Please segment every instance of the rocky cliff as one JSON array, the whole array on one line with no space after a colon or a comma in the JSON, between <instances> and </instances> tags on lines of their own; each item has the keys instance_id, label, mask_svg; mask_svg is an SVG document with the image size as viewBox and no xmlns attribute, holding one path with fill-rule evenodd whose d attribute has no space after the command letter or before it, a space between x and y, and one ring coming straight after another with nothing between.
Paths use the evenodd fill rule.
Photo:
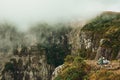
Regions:
<instances>
[{"instance_id":1,"label":"rocky cliff","mask_svg":"<svg viewBox=\"0 0 120 80\"><path fill-rule=\"evenodd\" d=\"M86 24L82 27L78 27L73 29L70 33L69 38L69 43L71 46L71 52L72 56L80 56L84 58L85 59L96 59L96 61L99 57L103 56L108 59L111 60L115 59L120 59L120 13L112 12L104 12L93 19L91 20ZM56 80L60 79L60 80L64 79L64 80L68 78L71 80L73 80L73 78L76 78L76 80L79 80L78 76L81 73L77 74L78 72L74 70L72 70L72 68L69 69L69 66L65 67L63 66L67 64L65 62L64 64L57 67L53 73L53 77L52 78ZM70 57L69 61L73 60L72 59L72 57ZM71 73L69 73L69 71L73 71ZM74 74L70 76L69 75L71 74ZM71 64L73 63L69 63L69 65ZM76 67L74 66L73 66L74 68Z\"/></svg>"},{"instance_id":2,"label":"rocky cliff","mask_svg":"<svg viewBox=\"0 0 120 80\"><path fill-rule=\"evenodd\" d=\"M4 52L4 54L0 56L1 60L0 58L0 78L2 80L50 80L51 78L52 72L55 70L53 69L59 65L63 64L64 60L64 59L66 56L66 55L70 54L70 46L68 43L68 35L71 29L71 28L62 24L56 25L59 28L55 28L55 24L52 28L51 25L45 24L40 24L38 25L33 27L26 33L21 33L21 34L23 37L22 38L18 36L17 35L12 38L16 37L16 36L19 37L11 42L11 35L4 35L4 33L0 35L1 36L5 37L6 40L9 40L7 41L13 43L17 41L18 41L13 48L13 46L11 46L12 50L10 49L6 52L2 51ZM7 54L8 51L11 50L11 54ZM2 47L5 49L7 49L7 47ZM4 27L2 26L1 26L4 31ZM12 31L11 30L7 30L10 31L12 34ZM7 37L9 38L6 39L6 36ZM7 43L8 42L4 43L7 44ZM15 32L18 33L17 31ZM46 32L47 30L47 34Z\"/></svg>"},{"instance_id":3,"label":"rocky cliff","mask_svg":"<svg viewBox=\"0 0 120 80\"><path fill-rule=\"evenodd\" d=\"M32 46L29 48L22 48L18 50L17 49L14 53L14 56L11 57L10 60L5 63L3 68L1 72L1 80L49 80L51 79L51 75L53 71L54 67L48 64L47 63L45 52L45 50L44 49L38 50L37 46Z\"/></svg>"},{"instance_id":4,"label":"rocky cliff","mask_svg":"<svg viewBox=\"0 0 120 80\"><path fill-rule=\"evenodd\" d=\"M73 56L79 56L85 59L97 59L101 56L103 56L111 60L120 58L120 15L119 13L109 12L105 12L91 20L84 25L77 25L77 27L72 27L69 25L58 24L51 27L51 25L45 24L40 24L30 29L27 34L25 33L24 37L18 37L14 39L14 37L12 36L6 38L3 33L0 38L5 38L5 40L9 40L8 42L11 44L18 40L20 38L22 39L12 46L12 53L10 56L4 55L1 56L0 65L0 76L1 80L50 80L52 76L53 80L59 73L62 67L64 68L64 59L69 53ZM78 65L76 63L76 59L75 59L72 64ZM77 71L76 69L82 69L78 66L74 69ZM34 40L36 44L32 45L29 44L34 42ZM69 68L75 68L70 66L70 65L71 64L68 64ZM0 49L3 50L3 48L6 48L6 46L1 48ZM69 60L71 61L71 56ZM6 45L9 47L11 46ZM74 26L76 25L71 25ZM4 34L7 35L9 34ZM4 62L1 61L3 60ZM59 66L60 65L61 65L63 66ZM54 68L57 67L56 69Z\"/></svg>"},{"instance_id":5,"label":"rocky cliff","mask_svg":"<svg viewBox=\"0 0 120 80\"><path fill-rule=\"evenodd\" d=\"M70 37L70 44L72 44L72 54L80 55L81 56L87 59L97 59L101 56L103 56L107 58L108 59L118 59L119 57L120 45L119 47L120 37L120 23L119 25L120 21L120 13L112 12L104 12L93 19L91 20L81 28L78 28L72 32L72 35Z\"/></svg>"}]
</instances>

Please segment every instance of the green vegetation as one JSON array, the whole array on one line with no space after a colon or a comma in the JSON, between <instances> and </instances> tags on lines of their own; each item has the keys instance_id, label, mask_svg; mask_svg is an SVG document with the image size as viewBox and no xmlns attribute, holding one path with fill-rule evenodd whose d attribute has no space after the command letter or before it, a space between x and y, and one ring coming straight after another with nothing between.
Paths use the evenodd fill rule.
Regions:
<instances>
[{"instance_id":1,"label":"green vegetation","mask_svg":"<svg viewBox=\"0 0 120 80\"><path fill-rule=\"evenodd\" d=\"M65 58L64 67L61 69L60 69L59 73L55 79L53 80L120 80L120 71L119 69L115 69L111 70L105 68L97 69L95 68L99 66L100 65L95 66L93 65L97 65L93 63L93 64L88 63L90 64L87 63L89 62L84 61L84 59L78 56L75 56L69 55Z\"/></svg>"},{"instance_id":2,"label":"green vegetation","mask_svg":"<svg viewBox=\"0 0 120 80\"><path fill-rule=\"evenodd\" d=\"M28 54L27 50L28 45L30 47L31 45L29 44L36 42L38 48L41 52L41 54L44 49L43 54L45 53L47 59L47 63L55 67L56 67L64 63L64 68L63 68L61 73L54 79L57 80L114 80L120 80L119 75L105 70L100 70L94 73L92 73L91 67L83 60L86 59L94 59L96 54L96 52L92 52L92 48L98 48L99 46L106 49L110 49L109 58L110 59L116 59L118 52L120 49L120 14L112 13L103 13L92 20L81 29L81 31L85 32L91 36L91 42L94 42L94 47L93 45L88 49L86 49L83 45L81 49L78 49L77 54L79 54L79 56L73 56L68 54L71 54L71 45L69 45L68 35L71 31L72 29L69 25L63 24L57 24L51 25L44 23L39 24L32 27L30 29L28 32L29 33L22 34L18 32L14 26L6 24L1 24L0 27L0 37L1 39L0 44L3 46L0 46L0 51L8 52L12 47L13 49L14 55L18 55L18 46L22 46L20 55L25 54L26 52L26 57L29 53ZM18 63L13 59L12 58L11 62L6 63L4 71L8 71L15 72L16 63L18 64L19 62L19 67L23 63L20 59L18 62ZM99 43L102 38L103 40L101 44L99 44Z\"/></svg>"},{"instance_id":3,"label":"green vegetation","mask_svg":"<svg viewBox=\"0 0 120 80\"><path fill-rule=\"evenodd\" d=\"M100 31L104 32L108 29L110 28L108 27L114 26L119 27L120 25L119 20L120 22L120 14L110 12L106 12L98 16L92 20L81 29L83 30L87 31L86 30L98 32L102 32Z\"/></svg>"},{"instance_id":4,"label":"green vegetation","mask_svg":"<svg viewBox=\"0 0 120 80\"><path fill-rule=\"evenodd\" d=\"M84 62L83 58L79 57L76 57L69 55L65 58L65 64L64 62L65 66L65 68L61 70L63 71L54 79L57 80L82 80L87 79L86 75L89 73L90 69L91 69L89 65L88 65Z\"/></svg>"},{"instance_id":5,"label":"green vegetation","mask_svg":"<svg viewBox=\"0 0 120 80\"><path fill-rule=\"evenodd\" d=\"M67 36L72 29L71 27L65 24L58 24L50 25L43 23L45 24L38 24L37 26L33 27L32 27L30 31L32 35L35 35L37 39L38 47L39 49L43 48L45 51L47 59L48 64L54 65L55 67L60 65L63 64L64 60L64 59L66 56L66 55L70 54L70 46L68 42L68 36Z\"/></svg>"},{"instance_id":6,"label":"green vegetation","mask_svg":"<svg viewBox=\"0 0 120 80\"><path fill-rule=\"evenodd\" d=\"M15 72L15 68L16 64L17 64L16 59L12 58L12 60L11 58L9 63L8 61L5 65L5 69L4 67L3 73L5 71L10 72L8 71Z\"/></svg>"},{"instance_id":7,"label":"green vegetation","mask_svg":"<svg viewBox=\"0 0 120 80\"><path fill-rule=\"evenodd\" d=\"M110 58L108 59L115 59L117 56L118 52L120 48L120 42L119 44L120 40L120 14L118 13L110 12L106 12L98 16L92 20L82 28L82 31L87 32L89 32L94 40L94 45L96 41L97 42L100 42L100 39L104 39L103 43L99 46L101 46L105 48L111 49L111 53L109 54ZM99 43L95 44L98 45L99 45ZM93 52L88 52L91 53ZM86 51L88 51L87 49Z\"/></svg>"},{"instance_id":8,"label":"green vegetation","mask_svg":"<svg viewBox=\"0 0 120 80\"><path fill-rule=\"evenodd\" d=\"M4 71L9 71L14 72L14 65L10 62L9 62L5 64L5 68Z\"/></svg>"},{"instance_id":9,"label":"green vegetation","mask_svg":"<svg viewBox=\"0 0 120 80\"><path fill-rule=\"evenodd\" d=\"M120 51L120 14L118 13L108 12L106 12L98 16L85 25L81 30L81 31L86 33L86 35L90 36L91 39L96 47L102 47L102 48L110 50L109 54L107 54L108 59L116 59L116 58L118 54L119 49ZM100 69L102 70L93 71L90 66L91 65L86 64L82 58L87 59L94 59L96 54L96 52L92 52L92 48L85 49L84 45L82 48L77 51L80 57L77 57L69 55L65 58L64 67L59 74L55 79L56 80L120 80L120 76L119 72L117 73L114 71L104 70ZM99 43L102 38L103 40L101 44L99 44Z\"/></svg>"},{"instance_id":10,"label":"green vegetation","mask_svg":"<svg viewBox=\"0 0 120 80\"><path fill-rule=\"evenodd\" d=\"M21 72L25 71L24 67L25 69L25 66L23 66L23 62L22 59L18 59L18 60L17 62L16 58L11 58L9 62L6 63L2 71L2 75L3 75L1 80L5 80L6 78L6 76L11 76L13 79L18 80L21 78L22 80L23 76L20 76L24 74ZM7 74L8 73L10 74Z\"/></svg>"},{"instance_id":11,"label":"green vegetation","mask_svg":"<svg viewBox=\"0 0 120 80\"><path fill-rule=\"evenodd\" d=\"M89 76L89 80L120 80L120 74L114 73L110 71L104 70L99 70L99 71L91 73Z\"/></svg>"}]
</instances>

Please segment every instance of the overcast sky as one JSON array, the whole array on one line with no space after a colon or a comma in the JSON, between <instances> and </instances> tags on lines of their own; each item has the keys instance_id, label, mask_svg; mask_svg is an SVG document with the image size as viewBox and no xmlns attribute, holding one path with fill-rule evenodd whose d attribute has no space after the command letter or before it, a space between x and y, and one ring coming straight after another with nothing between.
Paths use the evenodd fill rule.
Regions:
<instances>
[{"instance_id":1,"label":"overcast sky","mask_svg":"<svg viewBox=\"0 0 120 80\"><path fill-rule=\"evenodd\" d=\"M73 20L77 20L77 19L81 20L85 20L103 11L120 11L120 0L0 0L0 22L5 21L10 21L14 23L22 29L26 29L31 23L33 23L41 21L50 21L55 22L53 21L67 20L65 21Z\"/></svg>"}]
</instances>

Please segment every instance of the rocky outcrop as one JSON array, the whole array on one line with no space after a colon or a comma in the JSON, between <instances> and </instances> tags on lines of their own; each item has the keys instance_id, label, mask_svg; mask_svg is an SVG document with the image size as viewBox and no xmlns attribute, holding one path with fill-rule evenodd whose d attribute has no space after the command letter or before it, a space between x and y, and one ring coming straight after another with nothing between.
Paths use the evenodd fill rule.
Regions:
<instances>
[{"instance_id":1,"label":"rocky outcrop","mask_svg":"<svg viewBox=\"0 0 120 80\"><path fill-rule=\"evenodd\" d=\"M72 37L70 39L70 43L72 46L71 50L73 55L80 55L81 52L82 54L84 50L86 54L85 54L87 59L88 58L91 56L94 56L90 58L94 59L95 58L95 54L97 53L98 46L99 47L101 36L99 36L99 35L89 31L82 31L81 28L76 29L73 33L70 34L73 34L69 36Z\"/></svg>"},{"instance_id":2,"label":"rocky outcrop","mask_svg":"<svg viewBox=\"0 0 120 80\"><path fill-rule=\"evenodd\" d=\"M65 64L61 65L55 68L54 73L53 71L52 76L51 80L53 80L61 73L63 68L66 67L63 65Z\"/></svg>"},{"instance_id":3,"label":"rocky outcrop","mask_svg":"<svg viewBox=\"0 0 120 80\"><path fill-rule=\"evenodd\" d=\"M5 37L5 38L2 43L3 47L0 47L0 52L6 53L10 50L15 52L10 56L5 57L3 56L0 60L0 79L3 80L50 80L52 75L52 80L56 77L64 66L65 65L60 65L64 63L64 58L69 54L73 54L71 55L79 56L78 55L86 59L95 59L97 60L100 56L104 56L108 59L119 59L120 57L120 30L120 26L119 22L120 24L120 15L112 14L106 15L108 14L104 13L91 21L92 22L88 23L83 27L83 25L79 26L80 25L73 25L78 27L70 28L72 27L69 28L59 24L54 26L52 27L54 28L49 28L49 25L46 24L38 25L37 28L31 28L31 34L27 35L28 36L24 39L19 36L18 37L14 39L15 35L11 37ZM35 43L33 42L38 43L39 47L39 48L35 45L30 46L29 42L30 43ZM26 45L19 48L17 48L17 45L22 42L22 45ZM56 26L58 27L61 26L63 27L59 30L59 28L55 28ZM12 50L11 47L12 43L17 43L13 45ZM4 43L11 43L8 45L4 45ZM4 35L4 34L0 37L0 38L4 38ZM57 67L54 72L54 66ZM21 41L16 42L14 41L19 40ZM32 37L34 40L31 39L31 35ZM29 46L30 47L25 47L25 46ZM18 34L16 33L14 32L14 34ZM7 36L9 34L5 34ZM8 46L8 50L6 49ZM4 63L1 61L2 59ZM9 41L6 40L10 39L9 40ZM15 50L13 49L16 48Z\"/></svg>"},{"instance_id":4,"label":"rocky outcrop","mask_svg":"<svg viewBox=\"0 0 120 80\"><path fill-rule=\"evenodd\" d=\"M87 59L97 59L101 56L103 56L107 58L108 59L117 59L119 57L120 43L119 44L120 40L120 23L119 25L120 21L120 13L110 12L103 12L105 13L101 14L95 18L90 21L81 28L76 28L78 29L73 30L70 40L70 44L72 45L71 51L72 49L72 54L75 55L73 54L77 55L81 55L82 53L82 57L83 57Z\"/></svg>"},{"instance_id":5,"label":"rocky outcrop","mask_svg":"<svg viewBox=\"0 0 120 80\"><path fill-rule=\"evenodd\" d=\"M54 67L48 64L47 63L47 62L44 49L38 50L39 49L35 46L31 46L31 48L30 49L26 48L23 48L19 51L15 51L14 56L12 56L8 62L6 62L4 67L1 73L1 80L50 80L51 78L52 73L54 69Z\"/></svg>"},{"instance_id":6,"label":"rocky outcrop","mask_svg":"<svg viewBox=\"0 0 120 80\"><path fill-rule=\"evenodd\" d=\"M70 46L71 44L71 51L72 55L78 55L77 52L77 51L80 47L80 34L81 28L79 27L75 28L73 28L73 29L69 34L69 40L68 38L69 42Z\"/></svg>"},{"instance_id":7,"label":"rocky outcrop","mask_svg":"<svg viewBox=\"0 0 120 80\"><path fill-rule=\"evenodd\" d=\"M72 38L71 41L72 48L71 48L73 56L74 55L80 55L81 53L85 55L86 56L82 56L85 57L87 59L96 59L96 60L101 56L103 56L107 58L108 59L117 59L119 56L119 51L117 51L117 49L115 53L115 49L113 46L114 46L117 44L111 40L108 38L108 39L102 36L102 34L97 33L90 31L83 31L79 29L78 33L77 30L75 34L76 34L78 35L74 35L70 38ZM118 47L119 49L119 46Z\"/></svg>"}]
</instances>

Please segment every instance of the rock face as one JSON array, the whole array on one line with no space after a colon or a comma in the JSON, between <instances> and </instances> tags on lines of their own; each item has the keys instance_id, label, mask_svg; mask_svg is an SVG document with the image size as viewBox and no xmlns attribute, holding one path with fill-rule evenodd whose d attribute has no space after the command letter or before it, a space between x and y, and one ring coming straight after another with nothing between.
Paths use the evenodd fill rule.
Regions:
<instances>
[{"instance_id":1,"label":"rock face","mask_svg":"<svg viewBox=\"0 0 120 80\"><path fill-rule=\"evenodd\" d=\"M116 43L115 43L111 40L105 38L100 34L89 31L83 31L79 29L78 33L77 31L75 31L76 33L74 34L77 34L70 37L73 38L69 40L71 40L70 43L72 46L71 51L72 49L72 54L75 55L81 55L82 52L82 57L86 57L88 59L97 59L101 56L103 56L107 58L108 59L117 59L119 56L119 51L117 51L116 49L116 53L114 52L115 50L111 45L112 43L112 45L115 44L116 46ZM119 46L118 49L119 50Z\"/></svg>"},{"instance_id":2,"label":"rock face","mask_svg":"<svg viewBox=\"0 0 120 80\"><path fill-rule=\"evenodd\" d=\"M53 71L51 80L54 80L58 75L59 74L61 73L63 68L66 67L63 65L65 64L61 65L55 68L54 73Z\"/></svg>"},{"instance_id":3,"label":"rock face","mask_svg":"<svg viewBox=\"0 0 120 80\"><path fill-rule=\"evenodd\" d=\"M101 36L98 36L98 34L94 34L94 33L87 31L89 32L81 31L80 27L79 29L77 29L72 33L71 34L73 35L70 35L70 44L72 45L71 52L72 50L72 55L80 55L80 53L83 53L83 55L85 51L86 55L85 53L86 58L90 58L90 55L93 60L95 58L95 54L97 53L98 48L100 44L100 42Z\"/></svg>"},{"instance_id":4,"label":"rock face","mask_svg":"<svg viewBox=\"0 0 120 80\"><path fill-rule=\"evenodd\" d=\"M44 49L38 50L36 46L31 46L31 48L30 49L26 48L24 48L19 51L18 50L14 52L16 53L13 53L16 55L12 57L9 62L6 63L1 73L2 74L1 79L2 80L49 80L51 79L51 75L53 71L54 67L50 66L52 65L47 64L45 53Z\"/></svg>"},{"instance_id":5,"label":"rock face","mask_svg":"<svg viewBox=\"0 0 120 80\"><path fill-rule=\"evenodd\" d=\"M74 30L73 31L70 36L71 37L70 39L70 43L72 46L71 51L72 49L72 54L75 55L73 54L77 55L80 55L85 58L88 59L97 59L101 56L103 56L107 58L108 59L117 59L119 57L120 45L120 34L119 36L120 32L120 15L119 13L109 12L104 12L104 13L98 16L82 27L82 29L80 28L78 28Z\"/></svg>"},{"instance_id":6,"label":"rock face","mask_svg":"<svg viewBox=\"0 0 120 80\"><path fill-rule=\"evenodd\" d=\"M68 54L77 55L78 55L86 59L96 59L96 60L101 56L103 56L107 58L108 59L116 59L120 58L120 14L109 14L104 13L82 27L70 28L64 28L64 25L63 28L61 30L57 29L53 30L49 28L44 30L44 26L47 26L45 25L44 24L43 29L36 28L34 32L33 31L34 35L38 35L35 37L39 40L35 42L43 43L40 41L42 41L47 44L44 47L44 48L39 48L35 45L33 45L29 47L23 47L15 49L13 55L9 57L10 56L5 57L3 56L0 60L2 60L5 62L0 61L0 79L3 80L50 80L52 76L52 80L54 80L54 76L55 78L56 76L64 66L60 64L63 64L64 59ZM56 70L53 66L53 64L57 66ZM23 44L30 40L29 39L28 37L28 40L25 42ZM45 41L40 39L44 39L45 37ZM13 42L13 44L15 40L18 40L16 38ZM46 50L43 49L46 47L47 46ZM3 60L6 58L8 60ZM48 31L47 33L44 31ZM7 40L6 42L3 43L7 43ZM62 66L59 66L57 65L61 65ZM4 49L2 48L1 48L2 50ZM29 41L32 42L34 41ZM10 46L12 43L11 41L11 43ZM49 61L49 65L48 63Z\"/></svg>"},{"instance_id":7,"label":"rock face","mask_svg":"<svg viewBox=\"0 0 120 80\"><path fill-rule=\"evenodd\" d=\"M69 34L69 43L71 46L71 51L72 55L78 55L77 52L77 51L80 47L80 36L81 26L80 28L78 27L76 28L74 28Z\"/></svg>"}]
</instances>

